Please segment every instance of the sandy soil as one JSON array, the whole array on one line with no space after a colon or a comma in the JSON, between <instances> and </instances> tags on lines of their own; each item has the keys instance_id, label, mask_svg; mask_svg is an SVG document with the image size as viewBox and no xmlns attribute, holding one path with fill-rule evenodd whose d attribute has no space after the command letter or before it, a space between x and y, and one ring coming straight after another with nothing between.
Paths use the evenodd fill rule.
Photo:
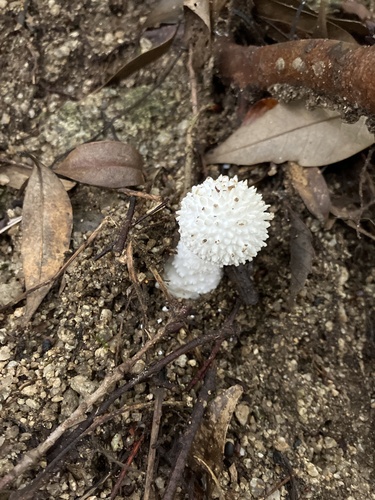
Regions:
<instances>
[{"instance_id":1,"label":"sandy soil","mask_svg":"<svg viewBox=\"0 0 375 500\"><path fill-rule=\"evenodd\" d=\"M309 214L291 186L285 167L279 167L257 184L274 215L268 245L254 262L254 277L260 300L255 306L241 306L235 320L237 334L227 337L217 355L216 394L238 384L244 391L231 419L226 438L235 448L213 466L222 468L218 478L226 499L239 499L278 498L367 500L375 497L374 474L374 400L375 316L373 310L375 280L373 243L339 221L327 230ZM103 220L107 220L98 236L66 272L61 286L53 288L27 327L20 326L24 303L0 315L0 470L6 474L26 453L41 444L117 366L131 357L169 322L176 320L176 309L155 286L154 269L162 274L163 264L174 249L177 238L175 216L185 179L186 139L192 116L186 53L182 54L160 87L134 109L117 120L105 136L134 144L144 156L148 192L169 199L167 207L139 223L130 232L137 287L129 275L126 257L109 253L97 261L93 258L117 238L128 209L128 197L111 191L79 185L70 191L74 212L73 252ZM0 4L6 15L0 38L2 56L0 158L2 170L13 166L9 161L30 163L19 155L27 149L48 165L69 148L91 138L112 119L151 89L157 76L168 68L176 52L122 84L88 95L113 69L131 51L150 2L32 2L23 21L23 3L3 0ZM83 438L48 475L32 494L33 499L110 498L119 470L141 435L143 440L116 498L143 498L156 387L165 386L155 474L151 498L162 498L171 472L170 458L176 438L188 423L200 386L187 388L212 349L212 343L181 356L162 371L162 380L154 377L135 385L112 405L109 411L124 410ZM182 302L189 308L173 333L167 331L161 341L125 374L119 386L188 341L221 329L236 303L237 293L226 277L217 290L198 300ZM312 274L292 309L288 306L290 275L290 226L287 207L291 205L312 232L315 255ZM22 291L21 232L17 225L0 238L0 298L3 304ZM230 90L224 113L205 113L197 128L196 143L198 150L226 136L235 121ZM205 470L190 460L183 483L175 498L217 498L217 492L207 493ZM26 498L19 490L31 484L57 453L52 448L36 465L13 481L0 498ZM337 192L354 183L352 173L360 158L325 171L330 186ZM0 189L1 214L21 215L21 193L5 186ZM199 96L202 106L214 100L209 67L199 82ZM233 168L228 173L257 182L267 167ZM135 221L158 204L150 200L137 200ZM211 166L205 172L194 170L194 180L221 173L219 167ZM108 57L122 43L123 55ZM291 467L294 480L282 484Z\"/></svg>"}]
</instances>

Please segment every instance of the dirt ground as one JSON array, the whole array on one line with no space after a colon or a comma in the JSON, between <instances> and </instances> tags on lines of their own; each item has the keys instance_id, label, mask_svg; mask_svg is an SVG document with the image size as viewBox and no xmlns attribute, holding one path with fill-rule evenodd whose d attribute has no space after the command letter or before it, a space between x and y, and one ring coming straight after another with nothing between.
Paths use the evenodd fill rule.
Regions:
<instances>
[{"instance_id":1,"label":"dirt ground","mask_svg":"<svg viewBox=\"0 0 375 500\"><path fill-rule=\"evenodd\" d=\"M269 499L362 500L375 499L374 460L375 439L374 410L375 316L372 303L375 291L374 243L340 221L328 229L310 215L292 188L285 167L232 167L225 172L255 183L274 213L268 244L254 261L254 278L260 297L256 306L241 306L235 320L237 333L224 340L216 359L216 393L239 384L244 393L231 418L226 440L234 445L218 465L220 489L228 499ZM162 273L164 261L173 253L178 236L174 214L182 194L186 172L186 137L193 117L186 55L183 51L161 85L133 109L115 121L104 137L132 143L144 155L147 180L143 190L169 200L166 208L141 221L130 233L137 287L129 276L126 257L108 253L98 261L93 258L116 239L130 203L124 194L77 184L70 192L74 213L72 253L102 221L106 221L99 235L66 272L61 285L53 288L27 327L20 326L24 303L0 314L0 475L10 472L23 455L43 442L118 365L137 353L144 343L177 317L175 308L155 285L154 269ZM120 84L90 95L134 49L137 35L152 2L108 0L30 2L25 12L24 2L0 0L3 21L0 36L1 59L0 106L0 174L17 163L32 164L20 154L29 150L48 166L67 150L93 137L112 119L143 96L176 57L177 47L161 61ZM143 439L116 498L143 499L156 387L160 383L165 389L154 479L151 498L162 498L171 472L174 440L188 423L201 385L187 387L211 352L211 343L181 356L162 371L163 383L153 378L136 385L111 406L112 411L125 405L126 409L85 437L64 458L30 496L36 499L109 499L121 469L139 436ZM195 301L181 301L187 308L182 323L136 363L121 385L188 341L220 330L232 311L238 297L232 283L225 277L217 290ZM293 309L289 307L290 265L290 223L287 207L291 205L312 232L315 255L312 272ZM0 237L0 298L2 305L22 293L21 232L18 224ZM235 122L234 93L229 89L223 112L204 112L196 132L196 150L203 150L227 136ZM360 155L324 171L328 184L337 194L356 189L363 159ZM208 472L191 461L176 498L219 498L217 491L207 494ZM1 498L30 498L20 490L30 484L55 456L55 448L1 492ZM1 217L22 215L22 193L5 185L0 190ZM198 81L200 105L204 106L214 101L210 66ZM197 160L193 174L194 182L223 172L219 166L210 166L201 171ZM158 204L154 201L138 199L134 219L138 220Z\"/></svg>"}]
</instances>

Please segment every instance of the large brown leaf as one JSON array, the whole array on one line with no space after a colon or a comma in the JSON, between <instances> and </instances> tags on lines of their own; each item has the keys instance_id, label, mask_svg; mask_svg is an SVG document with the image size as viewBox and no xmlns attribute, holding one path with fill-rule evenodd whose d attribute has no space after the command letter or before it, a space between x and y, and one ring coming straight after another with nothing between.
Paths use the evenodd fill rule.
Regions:
<instances>
[{"instance_id":1,"label":"large brown leaf","mask_svg":"<svg viewBox=\"0 0 375 500\"><path fill-rule=\"evenodd\" d=\"M108 188L121 188L143 184L144 180L143 167L143 160L140 154L133 146L116 141L102 141L84 144L79 146L70 153L63 162L53 170L59 174L82 183Z\"/></svg>"},{"instance_id":2,"label":"large brown leaf","mask_svg":"<svg viewBox=\"0 0 375 500\"><path fill-rule=\"evenodd\" d=\"M238 129L222 144L206 155L206 163L232 163L244 165L250 165L272 161L277 164L293 160L303 166L322 166L337 162L355 154L374 143L374 135L369 132L366 126L364 117L354 124L345 123L336 112L324 109L307 110L302 102L295 102L287 104L278 104L257 119L244 124Z\"/></svg>"},{"instance_id":3,"label":"large brown leaf","mask_svg":"<svg viewBox=\"0 0 375 500\"><path fill-rule=\"evenodd\" d=\"M62 183L52 170L38 164L34 168L29 180L26 190L23 207L22 234L22 250L23 268L25 280L25 287L27 291L51 279L59 270L63 264L65 255L69 248L72 225L72 207L68 196ZM29 321L45 296L53 284L48 284L28 294L26 304L25 314L23 319L25 323Z\"/></svg>"}]
</instances>

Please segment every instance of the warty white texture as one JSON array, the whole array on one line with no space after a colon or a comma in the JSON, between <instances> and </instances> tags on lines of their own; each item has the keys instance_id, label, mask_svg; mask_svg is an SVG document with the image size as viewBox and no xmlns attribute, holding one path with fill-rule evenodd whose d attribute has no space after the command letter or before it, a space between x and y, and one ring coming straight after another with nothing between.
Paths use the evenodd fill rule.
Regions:
<instances>
[{"instance_id":1,"label":"warty white texture","mask_svg":"<svg viewBox=\"0 0 375 500\"><path fill-rule=\"evenodd\" d=\"M177 253L167 265L164 275L170 292L177 297L196 298L201 294L213 290L219 283L222 273L221 268L226 265L238 265L252 260L262 247L266 245L265 241L268 237L269 220L273 219L273 215L266 211L268 207L254 187L248 187L247 181L238 181L237 177L220 176L216 181L209 177L201 184L193 187L181 202L181 207L177 214L177 219L179 223L180 242L177 248Z\"/></svg>"}]
</instances>

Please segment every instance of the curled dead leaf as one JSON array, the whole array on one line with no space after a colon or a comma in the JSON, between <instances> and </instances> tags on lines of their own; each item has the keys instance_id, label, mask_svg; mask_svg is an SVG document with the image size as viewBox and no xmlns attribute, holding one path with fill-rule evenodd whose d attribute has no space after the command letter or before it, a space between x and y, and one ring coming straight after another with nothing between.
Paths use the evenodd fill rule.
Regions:
<instances>
[{"instance_id":1,"label":"curled dead leaf","mask_svg":"<svg viewBox=\"0 0 375 500\"><path fill-rule=\"evenodd\" d=\"M52 170L36 163L26 189L23 207L22 232L22 245L21 249L26 292L52 278L60 269L64 262L65 254L69 249L70 239L72 228L72 209L70 200L62 183ZM49 284L30 292L27 296L25 314L23 318L24 323L29 321L50 289L53 284Z\"/></svg>"},{"instance_id":2,"label":"curled dead leaf","mask_svg":"<svg viewBox=\"0 0 375 500\"><path fill-rule=\"evenodd\" d=\"M328 218L330 212L331 206L330 194L325 180L319 168L315 167L302 167L296 163L290 161L288 170L291 177L292 183L304 202L308 210L321 221L325 222Z\"/></svg>"},{"instance_id":3,"label":"curled dead leaf","mask_svg":"<svg viewBox=\"0 0 375 500\"><path fill-rule=\"evenodd\" d=\"M219 474L222 468L223 460L223 455L228 427L237 404L243 393L243 388L239 385L235 385L223 391L209 404L205 418L198 433L195 438L192 450L192 455L201 458L215 474Z\"/></svg>"},{"instance_id":4,"label":"curled dead leaf","mask_svg":"<svg viewBox=\"0 0 375 500\"><path fill-rule=\"evenodd\" d=\"M145 179L143 171L143 160L141 155L133 146L116 141L101 141L84 144L79 146L70 153L61 164L54 169L55 173L69 178L79 182L96 186L108 188L120 188L139 185L143 183Z\"/></svg>"}]
</instances>

